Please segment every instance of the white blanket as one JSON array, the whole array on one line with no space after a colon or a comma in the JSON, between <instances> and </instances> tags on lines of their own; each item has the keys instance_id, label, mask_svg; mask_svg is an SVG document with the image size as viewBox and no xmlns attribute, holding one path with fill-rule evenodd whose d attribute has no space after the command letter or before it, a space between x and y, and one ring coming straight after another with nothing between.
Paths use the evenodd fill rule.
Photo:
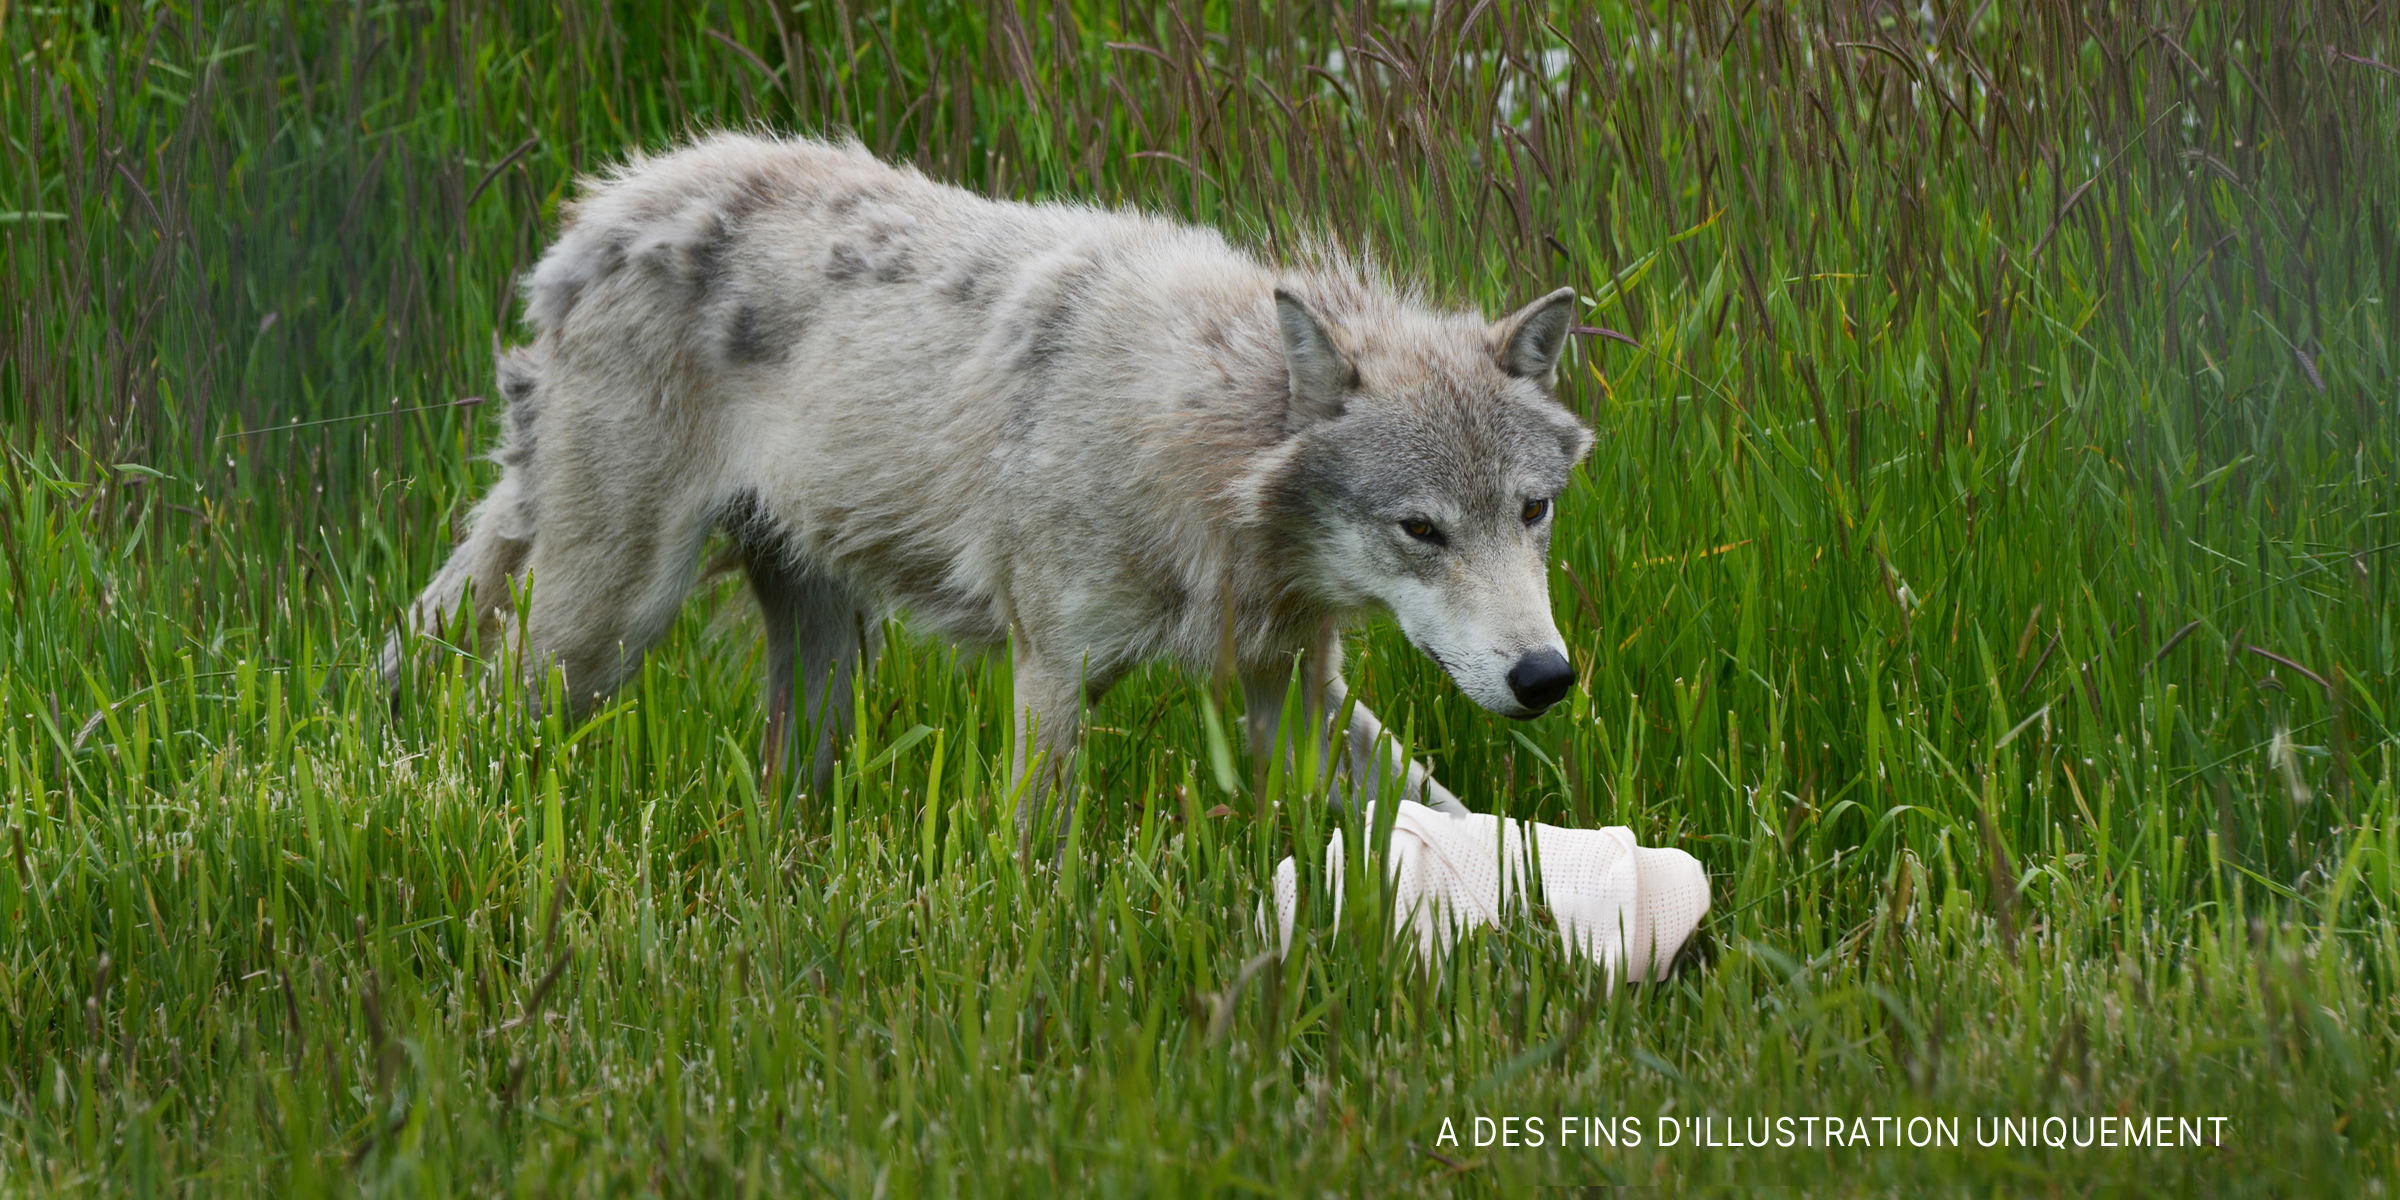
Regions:
<instances>
[{"instance_id":1,"label":"white blanket","mask_svg":"<svg viewBox=\"0 0 2400 1200\"><path fill-rule=\"evenodd\" d=\"M1403 800L1395 816L1386 868L1393 887L1395 929L1404 935L1414 930L1420 953L1430 962L1447 952L1460 933L1497 921L1511 899L1530 905L1536 898L1526 893L1528 855L1539 865L1541 894L1570 953L1582 953L1600 964L1612 980L1620 975L1635 981L1660 980L1709 907L1708 875L1695 858L1681 850L1641 847L1623 825L1587 831L1530 823L1532 847L1527 849L1527 824L1487 814L1456 816ZM1282 954L1288 957L1297 898L1296 866L1288 857L1276 869L1272 886ZM1343 834L1337 829L1327 847L1326 872L1337 920L1342 898Z\"/></svg>"}]
</instances>

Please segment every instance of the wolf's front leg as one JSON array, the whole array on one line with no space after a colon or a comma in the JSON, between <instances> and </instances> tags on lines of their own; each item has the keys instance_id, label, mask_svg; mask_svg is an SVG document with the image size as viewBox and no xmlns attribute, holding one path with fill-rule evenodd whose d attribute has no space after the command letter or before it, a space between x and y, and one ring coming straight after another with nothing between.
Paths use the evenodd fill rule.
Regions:
<instances>
[{"instance_id":1,"label":"wolf's front leg","mask_svg":"<svg viewBox=\"0 0 2400 1200\"><path fill-rule=\"evenodd\" d=\"M1348 726L1338 730L1332 726L1342 718L1348 691L1340 675L1341 649L1337 633L1329 630L1315 653L1302 659L1305 674L1300 690L1307 711L1294 727L1319 730L1319 762L1331 765L1330 745L1338 735L1342 743L1341 772L1349 780L1346 789L1336 789L1337 804L1344 791L1353 802L1364 804L1377 798L1386 780L1405 778L1401 797L1456 815L1470 811L1432 777L1425 766L1409 759L1395 740L1382 738L1386 730L1374 713L1362 704L1350 706ZM1254 758L1275 753L1290 674L1288 665L1243 674L1249 741ZM1295 748L1286 746L1279 749L1288 756Z\"/></svg>"},{"instance_id":2,"label":"wolf's front leg","mask_svg":"<svg viewBox=\"0 0 2400 1200\"><path fill-rule=\"evenodd\" d=\"M862 671L871 677L883 641L881 618L873 601L828 572L796 564L777 544L754 541L744 546L744 562L766 628L766 778L780 781L786 752L796 741L809 748L811 795L821 799L830 794L837 759L851 736L853 676ZM805 713L805 725L795 730L799 714Z\"/></svg>"},{"instance_id":3,"label":"wolf's front leg","mask_svg":"<svg viewBox=\"0 0 2400 1200\"><path fill-rule=\"evenodd\" d=\"M1017 815L1021 857L1030 865L1036 829L1049 814L1054 797L1066 793L1073 777L1072 766L1079 735L1084 688L1077 677L1057 670L1021 640L1012 649L1015 727L1011 782L1020 797ZM1063 851L1072 810L1063 814L1052 832Z\"/></svg>"},{"instance_id":4,"label":"wolf's front leg","mask_svg":"<svg viewBox=\"0 0 2400 1200\"><path fill-rule=\"evenodd\" d=\"M1353 800L1364 805L1379 797L1386 780L1404 778L1399 798L1414 801L1452 815L1468 815L1471 811L1435 779L1424 765L1408 757L1395 738L1383 737L1387 731L1375 714L1362 703L1349 706L1349 723L1342 732L1345 748L1343 758ZM1347 696L1346 686L1338 675L1327 680L1323 689L1324 707L1329 722L1340 720Z\"/></svg>"}]
</instances>

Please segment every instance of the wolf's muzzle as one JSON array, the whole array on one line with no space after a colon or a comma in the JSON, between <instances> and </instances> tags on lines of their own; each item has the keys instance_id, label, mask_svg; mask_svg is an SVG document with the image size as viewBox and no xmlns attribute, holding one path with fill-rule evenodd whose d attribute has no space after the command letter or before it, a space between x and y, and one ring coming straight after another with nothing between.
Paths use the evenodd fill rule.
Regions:
<instances>
[{"instance_id":1,"label":"wolf's muzzle","mask_svg":"<svg viewBox=\"0 0 2400 1200\"><path fill-rule=\"evenodd\" d=\"M1550 707L1563 697L1576 681L1576 674L1565 656L1557 650L1544 648L1529 652L1522 656L1506 675L1507 684L1520 704L1537 713Z\"/></svg>"}]
</instances>

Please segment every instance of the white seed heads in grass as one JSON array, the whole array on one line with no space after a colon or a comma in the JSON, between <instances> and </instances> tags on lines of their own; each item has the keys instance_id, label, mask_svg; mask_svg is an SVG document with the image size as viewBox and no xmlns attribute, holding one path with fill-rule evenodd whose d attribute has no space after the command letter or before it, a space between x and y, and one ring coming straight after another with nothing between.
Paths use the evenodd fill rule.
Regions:
<instances>
[{"instance_id":1,"label":"white seed heads in grass","mask_svg":"<svg viewBox=\"0 0 2400 1200\"><path fill-rule=\"evenodd\" d=\"M2293 805L2299 807L2309 804L2313 799L2313 790L2306 781L2301 771L2296 748L2291 740L2289 726L2279 725L2270 739L2269 748L2270 764L2282 775Z\"/></svg>"}]
</instances>

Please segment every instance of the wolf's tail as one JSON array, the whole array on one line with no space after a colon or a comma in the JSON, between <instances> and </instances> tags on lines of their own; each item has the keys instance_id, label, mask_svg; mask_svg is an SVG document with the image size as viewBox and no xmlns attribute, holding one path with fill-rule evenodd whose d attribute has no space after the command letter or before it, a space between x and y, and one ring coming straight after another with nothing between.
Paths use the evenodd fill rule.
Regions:
<instances>
[{"instance_id":1,"label":"wolf's tail","mask_svg":"<svg viewBox=\"0 0 2400 1200\"><path fill-rule=\"evenodd\" d=\"M511 581L522 569L532 544L536 520L536 454L546 352L540 342L502 352L497 363L498 383L507 403L505 432L491 458L504 467L502 478L465 518L466 533L444 564L407 610L404 626L388 638L379 662L387 685L397 689L410 641L420 636L473 638L488 646L507 633L513 602ZM472 616L462 622L462 609Z\"/></svg>"}]
</instances>

